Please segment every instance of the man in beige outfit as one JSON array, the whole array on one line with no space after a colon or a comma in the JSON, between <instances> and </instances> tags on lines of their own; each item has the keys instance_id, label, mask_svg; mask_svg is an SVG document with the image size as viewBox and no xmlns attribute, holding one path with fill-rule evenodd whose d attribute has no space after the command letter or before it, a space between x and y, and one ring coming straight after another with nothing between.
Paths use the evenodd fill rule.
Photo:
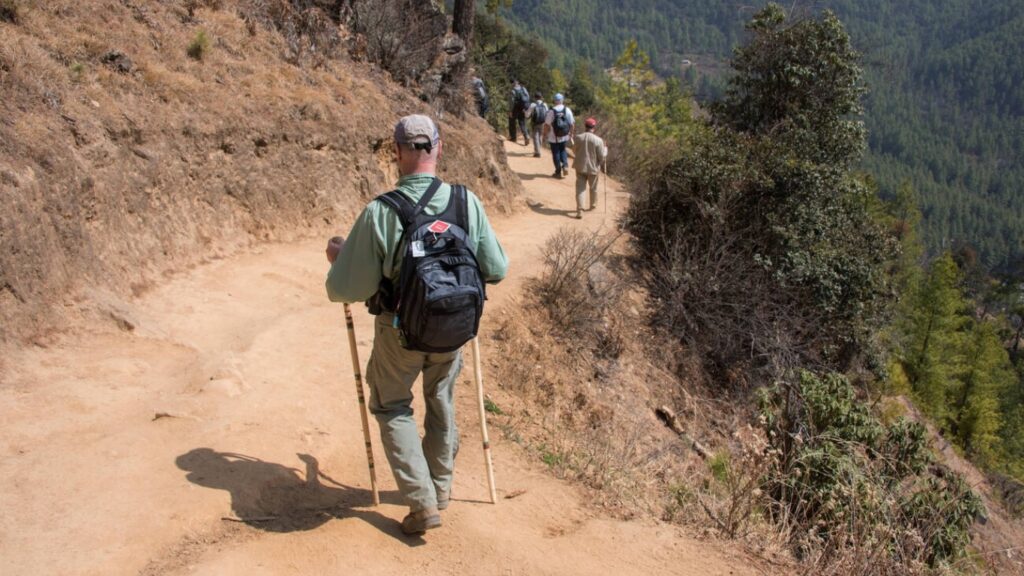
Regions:
<instances>
[{"instance_id":1,"label":"man in beige outfit","mask_svg":"<svg viewBox=\"0 0 1024 576\"><path fill-rule=\"evenodd\" d=\"M576 173L576 195L577 211L575 217L581 220L584 207L584 198L586 189L589 184L590 200L585 210L591 210L595 208L598 200L598 177L607 157L607 151L604 141L592 132L596 126L596 120L592 117L585 120L585 132L575 138L574 153L575 151L574 166Z\"/></svg>"}]
</instances>

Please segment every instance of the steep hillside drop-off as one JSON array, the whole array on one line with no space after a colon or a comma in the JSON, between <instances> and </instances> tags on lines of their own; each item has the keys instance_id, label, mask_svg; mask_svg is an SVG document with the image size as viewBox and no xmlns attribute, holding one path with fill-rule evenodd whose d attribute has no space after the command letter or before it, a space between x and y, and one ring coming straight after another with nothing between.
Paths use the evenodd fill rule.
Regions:
<instances>
[{"instance_id":1,"label":"steep hillside drop-off","mask_svg":"<svg viewBox=\"0 0 1024 576\"><path fill-rule=\"evenodd\" d=\"M333 229L394 181L389 134L399 115L416 112L438 115L446 145L441 176L467 184L494 210L507 210L522 186L506 165L504 151L491 130L480 119L441 114L373 65L354 61L340 48L325 57L322 44L302 34L330 35L335 46L354 38L317 8L298 12L290 2L233 2L67 1L17 3L17 18L0 19L0 338L39 338L87 310L113 316L126 328L133 322L118 312L122 296L144 292L170 273L256 242L291 240Z\"/></svg>"}]
</instances>

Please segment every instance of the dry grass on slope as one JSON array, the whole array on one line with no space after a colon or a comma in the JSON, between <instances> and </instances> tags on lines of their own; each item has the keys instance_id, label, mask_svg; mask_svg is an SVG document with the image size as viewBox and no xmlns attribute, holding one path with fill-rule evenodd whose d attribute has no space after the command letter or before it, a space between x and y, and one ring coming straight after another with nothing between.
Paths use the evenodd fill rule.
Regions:
<instances>
[{"instance_id":1,"label":"dry grass on slope","mask_svg":"<svg viewBox=\"0 0 1024 576\"><path fill-rule=\"evenodd\" d=\"M766 526L754 523L749 502L744 512L741 487L715 478L714 461L729 453L743 454L746 446L757 445L757 434L744 424L750 417L741 404L710 393L698 363L679 344L668 341L650 327L646 293L638 285L627 240L564 230L552 237L545 253L546 273L530 283L525 301L505 308L493 337L497 353L488 358L499 387L492 391L491 422L557 475L580 482L589 489L594 504L620 517L652 517L686 526L705 536L722 534L725 523L731 523L732 535L766 558L785 559L779 538ZM745 465L738 458L732 465Z\"/></svg>"},{"instance_id":2,"label":"dry grass on slope","mask_svg":"<svg viewBox=\"0 0 1024 576\"><path fill-rule=\"evenodd\" d=\"M395 177L389 144L392 124L401 114L436 112L371 65L354 62L337 45L347 32L317 12L297 13L288 0L193 1L174 3L140 0L4 0L17 14L0 21L0 338L35 337L66 324L98 300L114 301L146 290L166 274L258 242L287 240L341 229L369 198L389 188ZM508 210L521 185L506 165L501 144L482 120L445 116L440 124L446 143L442 177L467 184L495 209ZM318 49L334 47L327 57Z\"/></svg>"}]
</instances>

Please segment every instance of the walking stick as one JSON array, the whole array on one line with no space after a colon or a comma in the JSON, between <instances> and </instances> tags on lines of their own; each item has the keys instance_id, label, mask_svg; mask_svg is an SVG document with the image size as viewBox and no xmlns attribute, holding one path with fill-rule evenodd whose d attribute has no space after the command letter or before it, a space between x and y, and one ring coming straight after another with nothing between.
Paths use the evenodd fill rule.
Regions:
<instances>
[{"instance_id":1,"label":"walking stick","mask_svg":"<svg viewBox=\"0 0 1024 576\"><path fill-rule=\"evenodd\" d=\"M353 319L349 304L345 303L344 310L347 330L350 347L361 420L370 477L373 505L378 506L380 502L376 481L375 469L372 450L368 420L368 415L363 388L360 364L355 335Z\"/></svg>"},{"instance_id":2,"label":"walking stick","mask_svg":"<svg viewBox=\"0 0 1024 576\"><path fill-rule=\"evenodd\" d=\"M474 361L474 369L477 388L480 419L482 435L482 440L487 473L490 498L491 504L496 504L496 491L492 460L486 421L486 417L480 355L480 349L477 337L474 337L472 342Z\"/></svg>"},{"instance_id":3,"label":"walking stick","mask_svg":"<svg viewBox=\"0 0 1024 576\"><path fill-rule=\"evenodd\" d=\"M604 213L607 214L608 210L608 190L607 183L608 175L606 162L604 166L604 171L605 177L603 178L604 196Z\"/></svg>"}]
</instances>

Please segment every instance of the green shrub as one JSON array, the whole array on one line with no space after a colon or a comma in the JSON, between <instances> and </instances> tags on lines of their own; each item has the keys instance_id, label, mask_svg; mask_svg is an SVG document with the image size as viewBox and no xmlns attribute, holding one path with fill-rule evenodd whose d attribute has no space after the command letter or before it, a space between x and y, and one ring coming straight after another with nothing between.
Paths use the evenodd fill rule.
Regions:
<instances>
[{"instance_id":1,"label":"green shrub","mask_svg":"<svg viewBox=\"0 0 1024 576\"><path fill-rule=\"evenodd\" d=\"M766 491L773 502L772 516L787 527L795 550L803 557L825 558L825 562L854 566L862 558L871 559L870 574L904 573L917 562L933 568L963 556L970 541L969 527L983 510L980 501L959 475L931 461L923 425L902 420L887 428L873 416L843 375L830 374L823 377L803 370L795 380L765 390L762 395L762 417L772 450L777 454L777 466L767 474ZM867 573L855 568L852 573Z\"/></svg>"},{"instance_id":2,"label":"green shrub","mask_svg":"<svg viewBox=\"0 0 1024 576\"><path fill-rule=\"evenodd\" d=\"M665 114L680 131L685 144L667 153L646 153L645 158L669 158L668 163L656 162L641 179L625 221L650 263L652 287L661 306L666 327L706 355L712 366L727 367L756 357L774 378L796 366L807 365L845 371L866 356L871 370L880 372L883 365L872 356L875 331L885 322L892 300L887 271L898 245L875 214L880 203L871 184L853 170L866 143L862 124L849 116L859 111L860 71L844 30L834 17L806 18L787 25L779 7L771 5L751 22L752 43L738 49L729 93L705 125L685 130L685 109ZM621 98L635 109L637 96L629 95L648 82L644 59L628 52L622 58L630 75ZM643 123L633 124L644 133ZM779 78L779 84L764 79Z\"/></svg>"},{"instance_id":3,"label":"green shrub","mask_svg":"<svg viewBox=\"0 0 1024 576\"><path fill-rule=\"evenodd\" d=\"M73 82L80 82L86 70L86 68L84 64L80 62L73 62L69 67L69 73L70 77Z\"/></svg>"},{"instance_id":4,"label":"green shrub","mask_svg":"<svg viewBox=\"0 0 1024 576\"><path fill-rule=\"evenodd\" d=\"M208 52L210 47L210 40L205 30L200 29L196 33L193 39L187 47L187 54L192 58L198 61L202 60Z\"/></svg>"},{"instance_id":5,"label":"green shrub","mask_svg":"<svg viewBox=\"0 0 1024 576\"><path fill-rule=\"evenodd\" d=\"M728 451L717 452L708 462L708 465L713 477L720 483L724 484L728 482L731 469L731 457Z\"/></svg>"},{"instance_id":6,"label":"green shrub","mask_svg":"<svg viewBox=\"0 0 1024 576\"><path fill-rule=\"evenodd\" d=\"M566 455L562 453L553 447L549 447L545 444L541 444L537 448L540 454L541 461L551 468L556 469L560 468L566 464Z\"/></svg>"},{"instance_id":7,"label":"green shrub","mask_svg":"<svg viewBox=\"0 0 1024 576\"><path fill-rule=\"evenodd\" d=\"M497 415L503 415L504 413L502 409L497 405L489 398L485 398L484 401L485 410L489 413Z\"/></svg>"}]
</instances>

